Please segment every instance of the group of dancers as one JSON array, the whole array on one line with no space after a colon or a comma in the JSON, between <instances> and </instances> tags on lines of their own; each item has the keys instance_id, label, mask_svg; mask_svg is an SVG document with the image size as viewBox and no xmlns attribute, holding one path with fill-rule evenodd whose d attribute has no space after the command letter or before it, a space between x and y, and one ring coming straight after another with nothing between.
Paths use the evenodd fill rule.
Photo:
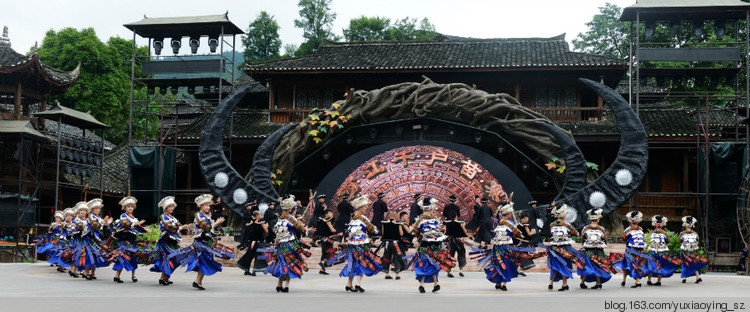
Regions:
<instances>
[{"instance_id":1,"label":"group of dancers","mask_svg":"<svg viewBox=\"0 0 750 312\"><path fill-rule=\"evenodd\" d=\"M156 242L139 239L145 233L150 232L149 228L143 226L144 220L139 220L133 214L138 200L131 196L124 197L119 203L123 212L117 219L100 216L104 201L98 198L77 203L74 207L65 209L54 214L55 220L47 234L40 238L37 244L37 253L48 255L50 264L57 266L57 271L64 272L67 268L70 277L96 280L96 268L107 267L111 264L115 274L113 281L122 284L121 274L123 270L131 272L131 282L137 282L136 273L139 264L152 265L150 271L160 273L159 284L166 286L173 284L169 277L178 267L183 266L189 271L197 271L197 276L192 286L201 290L205 289L202 284L203 277L221 271L221 266L213 257L228 259L234 258L232 249L217 243L213 236L212 229L222 222L224 218L210 219L210 209L213 202L211 194L204 194L194 198L199 211L195 213L194 222L196 232L192 245L181 248L179 231L189 226L181 224L173 214L176 204L174 197L168 195L157 204L164 211L159 218L160 236Z\"/></svg>"},{"instance_id":2,"label":"group of dancers","mask_svg":"<svg viewBox=\"0 0 750 312\"><path fill-rule=\"evenodd\" d=\"M293 195L279 199L279 211L272 206L264 213L249 206L240 250L248 249L236 265L251 275L260 270L277 278L276 291L287 293L292 279L301 278L308 269L305 258L311 257L310 246L301 238L312 237L311 245L321 247L320 274L327 274L326 267L343 264L339 276L346 277L345 292L363 293L362 278L385 272L385 279L391 279L390 268L400 280L399 272L410 269L414 271L420 293L426 293L425 284L432 284L432 293L440 290L439 273L444 270L450 278L456 265L462 277L467 253L483 268L486 278L497 290L508 291L507 283L533 266L534 259L546 256L550 273L549 290L558 281L562 281L561 291L569 290L568 279L573 278L574 264L582 289L590 288L585 283L595 283L590 289L600 289L618 270L623 272L623 287L628 276L636 280L632 288L641 287L640 279L647 276L649 285L660 286L663 278L669 277L681 266L683 283L692 275L701 283L700 271L708 262L699 254L698 234L692 230L697 220L689 216L682 218L684 231L679 234L681 252L672 254L668 249L669 237L664 229L668 218L657 215L651 219L655 229L647 235L639 225L643 214L633 210L626 215L631 224L621 237L628 243L625 253L605 253L607 239L605 229L599 225L602 209L587 210L590 223L579 231L564 220L572 207L552 205L548 218L555 218L549 225L550 244L533 245L529 237L536 233L528 225L528 211L521 211L521 222L517 221L513 202L504 203L494 212L487 198L477 199L472 223L477 229L475 243L461 218L453 196L440 215L437 199L417 195L410 211L388 211L381 192L374 204L366 194L349 201L346 194L337 208L338 218L325 204L325 195L320 195L309 220L305 222ZM180 265L198 273L192 287L203 290L202 277L221 271L221 265L213 258L233 259L232 250L216 242L211 231L225 220L221 217L211 220L212 195L204 194L194 199L198 209L193 222L196 231L192 245L180 249L179 230L187 228L172 215L176 204L173 197L167 196L158 203L163 212L159 219L162 234L156 242L139 241L138 236L148 231L133 214L137 200L129 195L120 201L123 211L119 218L99 217L103 202L99 199L83 202L56 214L48 235L39 243L38 252L49 255L49 261L61 271L69 267L69 276L96 280L95 269L113 264L115 282L122 283L120 274L123 269L132 272L132 281L136 282L135 272L139 264L153 265L151 271L161 273L159 284L167 286L171 284L170 276ZM578 250L573 247L575 237L579 237L584 248ZM372 222L365 214L371 204L374 212ZM417 243L414 254L406 254L415 239ZM495 215L497 222L488 221L487 215ZM111 236L105 235L104 229L110 229Z\"/></svg>"}]
</instances>

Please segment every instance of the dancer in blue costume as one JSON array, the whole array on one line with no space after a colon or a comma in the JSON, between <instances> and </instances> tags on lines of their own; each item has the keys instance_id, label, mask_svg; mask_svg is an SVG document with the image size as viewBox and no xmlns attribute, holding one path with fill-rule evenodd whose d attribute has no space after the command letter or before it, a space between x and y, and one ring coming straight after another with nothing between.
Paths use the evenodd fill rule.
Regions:
<instances>
[{"instance_id":1,"label":"dancer in blue costume","mask_svg":"<svg viewBox=\"0 0 750 312\"><path fill-rule=\"evenodd\" d=\"M672 276L677 267L673 262L674 258L669 252L668 244L669 242L669 237L667 232L662 229L667 224L668 220L666 217L659 215L652 216L652 225L656 228L649 233L649 243L646 251L651 255L652 259L647 262L644 271L648 276L647 285L652 286L661 286L661 282L662 278L667 278ZM652 283L651 279L653 275L657 275L658 279L656 283Z\"/></svg>"},{"instance_id":2,"label":"dancer in blue costume","mask_svg":"<svg viewBox=\"0 0 750 312\"><path fill-rule=\"evenodd\" d=\"M179 252L185 255L182 264L186 266L188 271L196 271L197 275L195 280L191 286L200 290L205 290L202 284L203 276L209 276L222 271L221 265L214 260L214 255L226 260L234 257L231 249L216 242L213 236L212 229L221 224L225 220L222 216L212 222L209 215L213 204L213 196L209 194L202 194L195 198L195 202L199 209L194 218L194 224L197 231L195 235L192 246L185 248Z\"/></svg>"},{"instance_id":3,"label":"dancer in blue costume","mask_svg":"<svg viewBox=\"0 0 750 312\"><path fill-rule=\"evenodd\" d=\"M447 248L444 248L443 241L448 238L441 231L442 226L440 220L437 216L436 210L438 201L429 197L425 197L422 202L418 202L419 208L423 211L422 215L417 218L412 226L412 232L419 237L419 246L409 262L406 267L413 267L416 277L420 284L418 289L420 293L425 293L424 283L435 283L432 292L436 292L440 290L438 275L441 269L447 272L455 265L455 260L451 257Z\"/></svg>"},{"instance_id":4,"label":"dancer in blue costume","mask_svg":"<svg viewBox=\"0 0 750 312\"><path fill-rule=\"evenodd\" d=\"M704 257L700 255L699 238L698 233L692 230L698 220L690 216L686 216L682 218L684 231L679 234L681 245L681 261L682 259L681 273L682 283L686 283L686 278L695 275L696 279L695 284L702 282L700 275L700 270L708 264L708 260Z\"/></svg>"},{"instance_id":5,"label":"dancer in blue costume","mask_svg":"<svg viewBox=\"0 0 750 312\"><path fill-rule=\"evenodd\" d=\"M92 280L96 279L95 272L96 268L109 266L109 259L111 256L107 250L103 247L104 235L102 232L102 228L112 222L111 217L101 218L100 215L103 204L102 199L97 198L91 200L86 203L90 213L86 221L86 233L83 237L83 242L86 247L86 264L82 267L84 268L83 277L88 280Z\"/></svg>"},{"instance_id":6,"label":"dancer in blue costume","mask_svg":"<svg viewBox=\"0 0 750 312\"><path fill-rule=\"evenodd\" d=\"M365 194L351 201L355 211L347 225L345 241L347 245L345 249L334 256L328 261L328 265L333 265L346 262L346 265L338 276L349 277L345 289L348 292L362 292L366 291L361 287L361 282L364 275L369 276L375 275L382 270L381 260L374 252L369 235L373 235L378 233L377 228L363 214L370 203L369 197ZM352 285L356 276L356 284Z\"/></svg>"},{"instance_id":7,"label":"dancer in blue costume","mask_svg":"<svg viewBox=\"0 0 750 312\"><path fill-rule=\"evenodd\" d=\"M616 263L615 266L623 271L623 280L621 286L625 286L628 275L635 280L635 284L630 288L636 288L641 287L640 279L646 275L644 271L647 261L651 259L651 256L643 253L646 245L643 229L638 224L642 219L642 212L637 211L631 211L626 214L626 218L630 221L631 225L625 230L621 237L623 241L627 241L626 251L622 260Z\"/></svg>"},{"instance_id":8,"label":"dancer in blue costume","mask_svg":"<svg viewBox=\"0 0 750 312\"><path fill-rule=\"evenodd\" d=\"M302 249L299 239L306 231L305 224L301 221L296 219L290 212L295 205L294 196L290 194L289 198L282 200L280 197L282 213L273 228L275 235L275 248L266 251L270 254L267 259L268 267L265 269L264 274L271 274L278 279L276 290L278 292L289 292L289 286L291 278L301 278L302 274L308 270L307 264L305 262L303 256L308 257L311 255Z\"/></svg>"},{"instance_id":9,"label":"dancer in blue costume","mask_svg":"<svg viewBox=\"0 0 750 312\"><path fill-rule=\"evenodd\" d=\"M61 264L58 254L61 248L61 236L64 216L62 211L58 211L54 213L54 221L50 226L47 234L41 235L40 239L37 243L37 254L46 254L48 257L48 262L53 266L57 266L56 270L60 272L65 272L64 268Z\"/></svg>"},{"instance_id":10,"label":"dancer in blue costume","mask_svg":"<svg viewBox=\"0 0 750 312\"><path fill-rule=\"evenodd\" d=\"M550 224L551 241L550 246L546 246L547 250L547 265L550 270L550 282L548 286L550 290L554 288L553 283L562 279L563 286L557 291L565 291L570 290L566 280L573 277L573 273L572 264L575 263L578 268L584 267L584 263L581 259L583 258L577 250L573 249L571 245L573 242L570 236L578 236L578 232L569 223L565 222L565 218L571 208L564 203L562 206L553 208L550 213L557 219Z\"/></svg>"},{"instance_id":11,"label":"dancer in blue costume","mask_svg":"<svg viewBox=\"0 0 750 312\"><path fill-rule=\"evenodd\" d=\"M493 231L494 235L491 241L492 248L488 250L484 250L477 252L485 256L478 261L480 265L484 264L484 270L487 280L495 284L495 289L507 291L507 282L510 282L512 278L518 277L518 269L521 259L532 259L533 248L521 248L513 246L513 239L521 237L521 231L515 227L515 223L511 219L513 218L514 206L513 202L509 202L498 209L501 217Z\"/></svg>"},{"instance_id":12,"label":"dancer in blue costume","mask_svg":"<svg viewBox=\"0 0 750 312\"><path fill-rule=\"evenodd\" d=\"M88 232L88 226L87 222L88 218L88 208L87 203L82 201L77 203L73 208L75 212L76 217L72 220L69 232L69 240L71 243L70 248L63 257L64 261L71 264L69 275L74 278L78 278L82 274L78 274L78 267L82 268L86 267L88 262L94 261L94 259L89 246L84 242L84 237Z\"/></svg>"},{"instance_id":13,"label":"dancer in blue costume","mask_svg":"<svg viewBox=\"0 0 750 312\"><path fill-rule=\"evenodd\" d=\"M612 275L616 273L613 263L609 257L605 254L604 249L606 245L607 238L605 229L598 224L602 216L603 209L593 209L586 212L591 223L581 230L581 239L583 242L583 249L582 251L585 256L585 267L577 269L577 274L581 277L580 288L584 289L588 288L585 282L597 282L591 289L602 289L602 284L611 279Z\"/></svg>"},{"instance_id":14,"label":"dancer in blue costume","mask_svg":"<svg viewBox=\"0 0 750 312\"><path fill-rule=\"evenodd\" d=\"M137 241L137 236L151 231L141 226L146 220L139 220L132 214L136 208L137 198L130 196L126 196L120 200L121 209L125 210L113 224L114 230L114 244L112 250L113 265L112 269L116 271L113 281L117 283L124 283L120 278L122 270L133 272L131 278L132 282L137 282L138 280L135 275L138 267L138 259L148 253L140 247Z\"/></svg>"},{"instance_id":15,"label":"dancer in blue costume","mask_svg":"<svg viewBox=\"0 0 750 312\"><path fill-rule=\"evenodd\" d=\"M61 267L68 268L73 264L69 262L72 251L75 246L75 242L73 238L73 234L75 226L73 220L76 215L74 208L66 208L62 211L63 215L63 221L61 225L59 247L55 256Z\"/></svg>"},{"instance_id":16,"label":"dancer in blue costume","mask_svg":"<svg viewBox=\"0 0 750 312\"><path fill-rule=\"evenodd\" d=\"M187 228L189 225L181 225L179 221L172 214L177 205L173 196L167 196L160 201L158 205L163 211L159 218L159 222L161 233L156 245L154 266L150 268L150 272L160 272L159 284L165 286L173 284L169 279L171 275L184 258L184 254L179 253L181 238L179 234L179 230Z\"/></svg>"}]
</instances>

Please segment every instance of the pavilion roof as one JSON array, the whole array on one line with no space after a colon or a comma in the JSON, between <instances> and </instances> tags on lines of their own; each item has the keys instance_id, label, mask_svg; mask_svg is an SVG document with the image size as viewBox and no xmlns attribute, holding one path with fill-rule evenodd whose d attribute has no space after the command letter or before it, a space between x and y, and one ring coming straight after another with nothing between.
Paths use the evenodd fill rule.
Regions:
<instances>
[{"instance_id":1,"label":"pavilion roof","mask_svg":"<svg viewBox=\"0 0 750 312\"><path fill-rule=\"evenodd\" d=\"M70 85L77 80L80 74L80 62L75 69L69 71L64 71L49 66L42 63L37 53L36 49L28 56L18 53L11 48L11 44L7 37L7 28L5 28L2 37L0 37L0 74L4 74L18 72L32 72L51 84L60 87L65 87Z\"/></svg>"}]
</instances>

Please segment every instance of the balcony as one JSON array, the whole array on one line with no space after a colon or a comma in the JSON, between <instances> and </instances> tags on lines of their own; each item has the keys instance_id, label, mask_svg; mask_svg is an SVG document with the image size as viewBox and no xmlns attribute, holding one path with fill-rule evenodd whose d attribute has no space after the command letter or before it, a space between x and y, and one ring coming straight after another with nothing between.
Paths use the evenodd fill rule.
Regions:
<instances>
[{"instance_id":1,"label":"balcony","mask_svg":"<svg viewBox=\"0 0 750 312\"><path fill-rule=\"evenodd\" d=\"M304 120L311 111L310 109L270 109L269 112L270 118L270 122L275 123L298 123Z\"/></svg>"},{"instance_id":2,"label":"balcony","mask_svg":"<svg viewBox=\"0 0 750 312\"><path fill-rule=\"evenodd\" d=\"M547 107L542 108L536 107L530 107L530 109L543 115L553 121L597 121L601 120L602 111L602 107L555 107L551 108Z\"/></svg>"}]
</instances>

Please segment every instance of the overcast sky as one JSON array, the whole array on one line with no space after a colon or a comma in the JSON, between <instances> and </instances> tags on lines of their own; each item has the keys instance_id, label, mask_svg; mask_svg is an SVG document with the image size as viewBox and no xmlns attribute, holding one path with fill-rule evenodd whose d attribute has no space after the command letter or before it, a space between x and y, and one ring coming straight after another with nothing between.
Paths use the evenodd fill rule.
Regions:
<instances>
[{"instance_id":1,"label":"overcast sky","mask_svg":"<svg viewBox=\"0 0 750 312\"><path fill-rule=\"evenodd\" d=\"M198 1L190 0L175 1L133 0L122 1L96 0L28 0L24 1L3 1L0 5L0 26L8 26L12 47L20 53L26 53L37 41L40 45L46 32L51 29L57 30L67 27L82 28L93 27L103 42L113 35L129 39L134 35L121 25L141 20L145 14L150 17L186 16L222 14L228 10L230 20L245 31L250 22L255 19L260 11L265 11L274 16L280 26L280 37L283 44L303 42L302 31L294 26L294 19L298 17L297 0L275 0L271 1L247 0ZM565 33L569 42L580 33L587 30L586 24L607 0L577 0L571 1L549 0L381 0L333 0L332 9L337 15L333 29L336 34L342 35L342 29L348 27L349 20L361 16L385 16L394 20L406 17L428 18L440 33L466 37L487 38L549 37ZM624 7L635 4L635 0L609 0L608 2ZM147 44L144 40L138 40L139 44Z\"/></svg>"}]
</instances>

